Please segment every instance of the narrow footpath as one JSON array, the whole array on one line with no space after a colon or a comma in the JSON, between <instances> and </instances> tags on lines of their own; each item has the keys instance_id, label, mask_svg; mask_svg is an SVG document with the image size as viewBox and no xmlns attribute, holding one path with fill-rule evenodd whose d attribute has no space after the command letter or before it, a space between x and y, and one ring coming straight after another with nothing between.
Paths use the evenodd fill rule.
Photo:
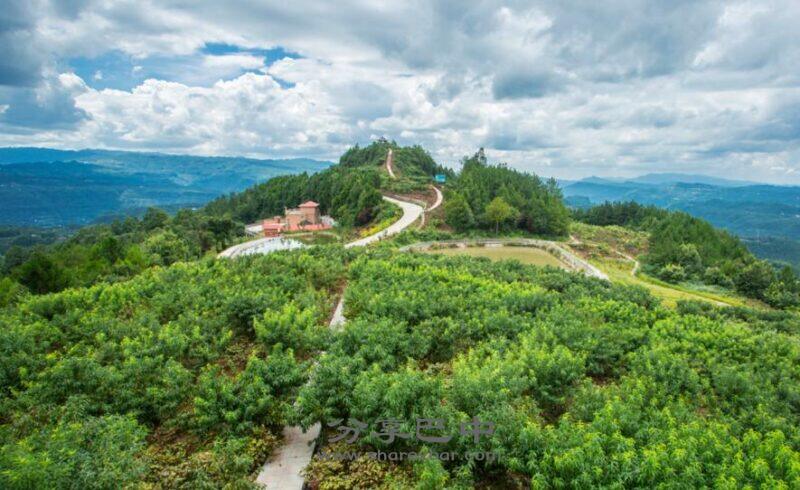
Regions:
<instances>
[{"instance_id":1,"label":"narrow footpath","mask_svg":"<svg viewBox=\"0 0 800 490\"><path fill-rule=\"evenodd\" d=\"M388 172L392 179L396 179L396 176L393 170L393 150L390 148L388 151L386 161L386 166L387 172Z\"/></svg>"},{"instance_id":2,"label":"narrow footpath","mask_svg":"<svg viewBox=\"0 0 800 490\"><path fill-rule=\"evenodd\" d=\"M284 443L261 469L256 479L257 483L269 489L294 490L302 490L304 483L303 471L310 462L314 452L315 442L319 435L321 428L319 423L312 425L305 433L300 426L287 426L283 428ZM400 232L407 228L423 215L424 209L418 204L384 196L383 199L400 207L404 213L400 219L382 231L361 239L346 244L345 248L365 246ZM340 330L345 322L344 311L344 293L343 291L329 324L331 330ZM390 148L387 158L386 167L391 177L396 178L391 168L392 152ZM219 256L224 257L236 256L235 251L230 253L226 250ZM441 203L441 193L437 190L437 203L434 207Z\"/></svg>"}]
</instances>

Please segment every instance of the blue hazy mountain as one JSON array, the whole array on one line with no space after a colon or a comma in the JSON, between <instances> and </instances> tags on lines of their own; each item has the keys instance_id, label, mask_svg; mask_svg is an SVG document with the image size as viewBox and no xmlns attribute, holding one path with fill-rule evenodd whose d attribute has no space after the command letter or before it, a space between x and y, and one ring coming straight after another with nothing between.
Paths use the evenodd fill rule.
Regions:
<instances>
[{"instance_id":1,"label":"blue hazy mountain","mask_svg":"<svg viewBox=\"0 0 800 490\"><path fill-rule=\"evenodd\" d=\"M728 179L698 174L666 173L652 173L629 179L624 179L633 182L659 185L668 184L684 183L693 184L703 184L721 187L738 187L752 185L758 185L757 182Z\"/></svg>"},{"instance_id":2,"label":"blue hazy mountain","mask_svg":"<svg viewBox=\"0 0 800 490\"><path fill-rule=\"evenodd\" d=\"M275 160L267 160L233 157L207 157L99 150L66 151L42 148L0 148L0 225L45 226L58 226L89 223L105 216L135 212L149 206L157 206L170 208L200 205L220 195L241 190L278 175L303 172L315 172L328 167L332 163L302 158Z\"/></svg>"}]
</instances>

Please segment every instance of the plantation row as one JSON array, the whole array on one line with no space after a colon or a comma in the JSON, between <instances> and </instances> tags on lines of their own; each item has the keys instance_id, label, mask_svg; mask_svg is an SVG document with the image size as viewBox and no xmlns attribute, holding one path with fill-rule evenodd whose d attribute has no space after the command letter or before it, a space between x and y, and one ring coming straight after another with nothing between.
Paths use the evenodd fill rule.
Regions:
<instances>
[{"instance_id":1,"label":"plantation row","mask_svg":"<svg viewBox=\"0 0 800 490\"><path fill-rule=\"evenodd\" d=\"M0 432L0 488L116 488L139 481L155 488L249 486L255 470L276 446L282 424L323 422L333 440L336 425L371 424L359 438L327 444L325 450L408 451L417 453L492 454L492 460L345 461L313 460L308 479L323 488L394 487L452 488L497 483L546 488L689 486L797 486L800 482L800 322L794 314L682 304L678 312L664 309L644 290L614 285L561 271L471 258L402 254L385 247L370 251L346 251L333 246L230 261L204 261L148 271L130 281L30 298L4 310L0 320L0 384L3 417ZM427 442L416 437L381 438L379 421L394 421L396 432L415 435L419 419L430 420L437 433L450 435L446 442ZM325 328L337 294L346 279L346 323L341 333ZM474 419L494 424L493 434L477 438L461 425Z\"/></svg>"},{"instance_id":2,"label":"plantation row","mask_svg":"<svg viewBox=\"0 0 800 490\"><path fill-rule=\"evenodd\" d=\"M800 486L800 323L794 315L738 309L716 310L701 304L683 304L680 314L661 307L643 290L615 286L560 271L459 257L387 254L360 257L351 265L346 300L347 325L321 359L310 384L300 390L299 409L305 425L321 419L325 426L371 424L355 442L337 441L327 451L411 451L424 454L489 452L497 457L496 462L428 459L400 464L359 458L354 461L314 460L309 477L322 488L352 488L404 486L468 488L492 483L523 488L652 487L663 485L672 488L765 486L790 488ZM388 445L376 421L398 421L397 433L416 435L418 420L441 420L441 433L452 437L446 442L423 442L418 437L398 438ZM476 418L495 423L495 433L476 442L470 433L460 434L462 422ZM335 440L339 432L330 428L328 437Z\"/></svg>"}]
</instances>

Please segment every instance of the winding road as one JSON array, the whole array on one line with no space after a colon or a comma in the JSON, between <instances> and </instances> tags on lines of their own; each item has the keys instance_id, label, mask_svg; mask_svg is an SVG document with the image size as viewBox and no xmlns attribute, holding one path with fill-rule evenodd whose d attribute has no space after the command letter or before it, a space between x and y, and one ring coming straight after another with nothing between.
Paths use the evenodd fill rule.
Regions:
<instances>
[{"instance_id":1,"label":"winding road","mask_svg":"<svg viewBox=\"0 0 800 490\"><path fill-rule=\"evenodd\" d=\"M418 219L426 211L418 204L393 198L383 195L383 199L400 207L403 212L401 218L387 228L367 237L345 244L345 248L349 248L368 245L400 232L407 228ZM232 258L244 255L259 253L259 249L274 241L274 237L252 240L232 246L218 254L218 258Z\"/></svg>"},{"instance_id":2,"label":"winding road","mask_svg":"<svg viewBox=\"0 0 800 490\"><path fill-rule=\"evenodd\" d=\"M435 186L431 186L435 192L436 194L436 199L434 203L430 208L426 209L426 212L430 212L436 209L442 204L443 198L442 191L441 193L440 189Z\"/></svg>"},{"instance_id":3,"label":"winding road","mask_svg":"<svg viewBox=\"0 0 800 490\"><path fill-rule=\"evenodd\" d=\"M414 222L423 214L424 210L420 205L410 202L400 200L383 195L383 199L398 206L402 209L403 213L402 217L394 223L385 229L379 232L364 238L346 244L344 248L349 248L361 246L365 246L378 241L389 236L399 233L408 227Z\"/></svg>"}]
</instances>

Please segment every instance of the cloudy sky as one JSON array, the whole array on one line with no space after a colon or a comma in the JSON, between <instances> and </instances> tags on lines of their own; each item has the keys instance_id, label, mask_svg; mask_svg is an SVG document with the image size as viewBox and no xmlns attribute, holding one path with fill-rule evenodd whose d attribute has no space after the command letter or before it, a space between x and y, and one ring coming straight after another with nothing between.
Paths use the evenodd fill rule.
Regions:
<instances>
[{"instance_id":1,"label":"cloudy sky","mask_svg":"<svg viewBox=\"0 0 800 490\"><path fill-rule=\"evenodd\" d=\"M800 3L796 0L723 1L685 0L565 0L513 2L450 0L391 1L367 0L306 1L178 0L173 1L5 0L0 21L0 144L77 148L90 147L215 155L270 157L304 156L334 160L349 145L384 136L405 144L422 144L442 163L454 166L462 156L484 146L491 159L545 175L570 178L592 175L625 176L667 171L688 172L800 185Z\"/></svg>"}]
</instances>

